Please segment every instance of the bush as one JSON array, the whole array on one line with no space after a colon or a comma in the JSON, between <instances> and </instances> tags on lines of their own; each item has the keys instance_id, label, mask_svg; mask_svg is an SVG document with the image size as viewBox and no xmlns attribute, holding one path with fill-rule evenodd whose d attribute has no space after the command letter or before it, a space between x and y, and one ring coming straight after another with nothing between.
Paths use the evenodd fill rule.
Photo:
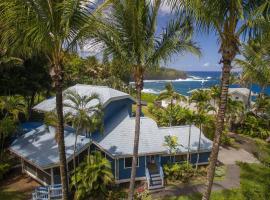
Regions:
<instances>
[{"instance_id":1,"label":"bush","mask_svg":"<svg viewBox=\"0 0 270 200\"><path fill-rule=\"evenodd\" d=\"M0 180L2 180L3 179L5 174L9 171L11 166L9 166L11 165L7 163L3 163L1 164L0 165Z\"/></svg>"},{"instance_id":2,"label":"bush","mask_svg":"<svg viewBox=\"0 0 270 200\"><path fill-rule=\"evenodd\" d=\"M194 174L194 170L191 164L187 162L183 162L185 163L179 164L177 163L164 165L164 170L165 178L166 178L170 180L180 180L185 183L189 181L192 176L193 178Z\"/></svg>"},{"instance_id":3,"label":"bush","mask_svg":"<svg viewBox=\"0 0 270 200\"><path fill-rule=\"evenodd\" d=\"M265 139L269 137L270 135L270 131L269 122L268 120L263 118L257 117L251 114L248 114L245 118L241 127L239 127L237 131L242 134L263 139Z\"/></svg>"}]
</instances>

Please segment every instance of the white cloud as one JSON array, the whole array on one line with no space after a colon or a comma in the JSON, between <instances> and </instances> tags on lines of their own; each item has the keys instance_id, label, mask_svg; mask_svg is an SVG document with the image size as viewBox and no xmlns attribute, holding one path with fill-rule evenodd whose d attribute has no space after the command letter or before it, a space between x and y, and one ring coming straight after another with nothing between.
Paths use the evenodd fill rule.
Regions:
<instances>
[{"instance_id":1,"label":"white cloud","mask_svg":"<svg viewBox=\"0 0 270 200\"><path fill-rule=\"evenodd\" d=\"M211 63L207 62L202 65L205 67L209 67L211 65L209 64Z\"/></svg>"}]
</instances>

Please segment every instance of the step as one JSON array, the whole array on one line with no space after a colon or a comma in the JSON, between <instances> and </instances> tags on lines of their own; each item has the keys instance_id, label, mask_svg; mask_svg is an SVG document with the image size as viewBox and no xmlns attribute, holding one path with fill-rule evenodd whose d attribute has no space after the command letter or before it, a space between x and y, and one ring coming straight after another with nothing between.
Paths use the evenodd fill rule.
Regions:
<instances>
[{"instance_id":1,"label":"step","mask_svg":"<svg viewBox=\"0 0 270 200\"><path fill-rule=\"evenodd\" d=\"M149 190L163 189L164 187L161 185L157 185L153 186L149 186Z\"/></svg>"},{"instance_id":2,"label":"step","mask_svg":"<svg viewBox=\"0 0 270 200\"><path fill-rule=\"evenodd\" d=\"M151 185L162 185L162 180L158 180L156 181L151 181Z\"/></svg>"},{"instance_id":3,"label":"step","mask_svg":"<svg viewBox=\"0 0 270 200\"><path fill-rule=\"evenodd\" d=\"M150 179L153 181L158 180L162 180L160 176L158 177L154 177Z\"/></svg>"},{"instance_id":4,"label":"step","mask_svg":"<svg viewBox=\"0 0 270 200\"><path fill-rule=\"evenodd\" d=\"M153 177L160 177L160 174L150 174L151 179Z\"/></svg>"}]
</instances>

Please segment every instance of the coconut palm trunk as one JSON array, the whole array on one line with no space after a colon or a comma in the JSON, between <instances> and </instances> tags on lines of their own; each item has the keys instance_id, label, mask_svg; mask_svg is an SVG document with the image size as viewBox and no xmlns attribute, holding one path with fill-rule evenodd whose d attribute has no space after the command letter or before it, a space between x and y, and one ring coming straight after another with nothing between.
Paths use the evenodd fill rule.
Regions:
<instances>
[{"instance_id":1,"label":"coconut palm trunk","mask_svg":"<svg viewBox=\"0 0 270 200\"><path fill-rule=\"evenodd\" d=\"M133 150L132 165L131 176L129 192L128 198L129 200L133 200L134 198L135 185L136 171L137 162L139 143L140 130L140 126L141 106L141 92L143 88L143 70L141 69L137 69L135 74L136 86L136 96L137 100L136 105L136 113L135 118L136 116L135 123L135 128L134 145Z\"/></svg>"},{"instance_id":2,"label":"coconut palm trunk","mask_svg":"<svg viewBox=\"0 0 270 200\"><path fill-rule=\"evenodd\" d=\"M232 59L226 57L228 56L224 55L223 56L223 67L222 71L221 88L221 94L217 118L215 136L214 138L213 145L208 168L206 184L206 188L203 195L202 200L207 200L210 198L211 190L213 183L214 176L215 172L216 163L217 161L221 137L223 131L224 125L224 121L226 109L228 94L229 82L231 69L231 65ZM234 55L233 57L230 58L234 58Z\"/></svg>"},{"instance_id":3,"label":"coconut palm trunk","mask_svg":"<svg viewBox=\"0 0 270 200\"><path fill-rule=\"evenodd\" d=\"M65 151L64 131L64 124L63 109L63 105L62 86L62 77L61 73L56 76L57 77L52 77L54 81L55 85L56 93L56 108L58 119L57 131L58 139L59 158L60 164L60 171L62 187L62 191L63 195L62 200L67 200L68 198L68 182L67 167Z\"/></svg>"},{"instance_id":4,"label":"coconut palm trunk","mask_svg":"<svg viewBox=\"0 0 270 200\"><path fill-rule=\"evenodd\" d=\"M77 140L79 132L78 128L79 129L78 127L76 130L75 138L76 136L75 140L73 152L73 168L74 174L75 183L74 185L76 190L77 188L77 184L76 169L76 153L77 147L76 149L77 145Z\"/></svg>"}]
</instances>

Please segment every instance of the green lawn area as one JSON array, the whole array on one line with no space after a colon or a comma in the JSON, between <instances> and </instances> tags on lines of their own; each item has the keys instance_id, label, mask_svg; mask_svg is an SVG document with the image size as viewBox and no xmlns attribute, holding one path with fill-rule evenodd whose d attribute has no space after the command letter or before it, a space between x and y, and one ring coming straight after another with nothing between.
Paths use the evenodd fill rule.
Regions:
<instances>
[{"instance_id":1,"label":"green lawn area","mask_svg":"<svg viewBox=\"0 0 270 200\"><path fill-rule=\"evenodd\" d=\"M12 190L4 189L1 188L0 191L0 199L3 200L24 200L29 198L29 195L26 194L20 191L16 191Z\"/></svg>"},{"instance_id":2,"label":"green lawn area","mask_svg":"<svg viewBox=\"0 0 270 200\"><path fill-rule=\"evenodd\" d=\"M265 166L261 164L253 164L239 163L240 169L241 169L240 180L241 185L239 189L225 190L212 192L211 200L269 200L270 198L269 187L270 189L270 168ZM201 194L193 194L188 196L172 197L167 197L162 200L197 200L201 199Z\"/></svg>"}]
</instances>

